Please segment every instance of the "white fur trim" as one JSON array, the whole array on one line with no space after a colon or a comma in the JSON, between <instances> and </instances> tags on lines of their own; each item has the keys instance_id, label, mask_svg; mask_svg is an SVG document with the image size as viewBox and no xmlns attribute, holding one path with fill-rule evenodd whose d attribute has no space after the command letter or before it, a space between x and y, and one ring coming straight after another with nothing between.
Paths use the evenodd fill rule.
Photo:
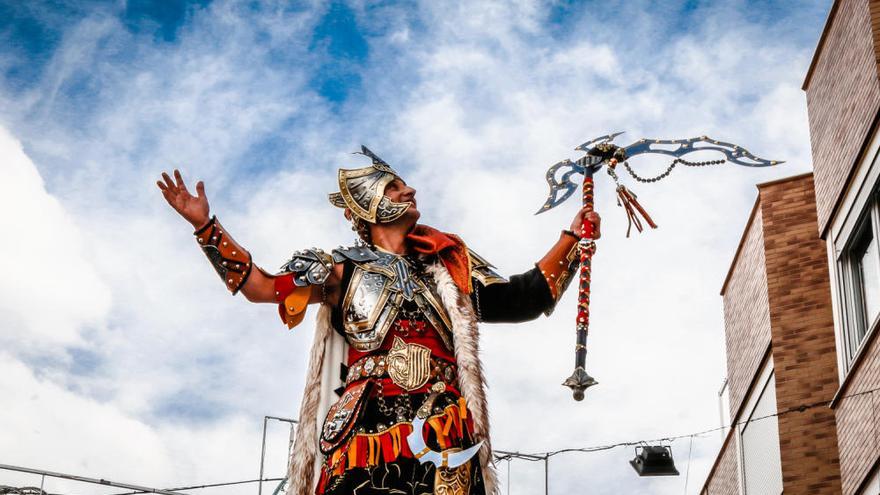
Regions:
<instances>
[{"instance_id":1,"label":"white fur trim","mask_svg":"<svg viewBox=\"0 0 880 495\"><path fill-rule=\"evenodd\" d=\"M485 379L479 354L479 336L477 319L474 313L470 297L461 293L443 264L438 262L427 267L427 271L434 278L441 301L449 316L452 324L455 357L458 370L460 390L467 403L468 411L472 413L476 439L485 441L479 453L479 457L486 495L495 495L499 490L490 441L489 423Z\"/></svg>"},{"instance_id":2,"label":"white fur trim","mask_svg":"<svg viewBox=\"0 0 880 495\"><path fill-rule=\"evenodd\" d=\"M304 391L290 464L288 495L312 495L318 480L323 457L318 451L318 444L323 420L336 398L334 390L342 385L338 364L347 360L348 345L344 338L332 329L330 305L322 305L317 316L316 332L310 355Z\"/></svg>"}]
</instances>

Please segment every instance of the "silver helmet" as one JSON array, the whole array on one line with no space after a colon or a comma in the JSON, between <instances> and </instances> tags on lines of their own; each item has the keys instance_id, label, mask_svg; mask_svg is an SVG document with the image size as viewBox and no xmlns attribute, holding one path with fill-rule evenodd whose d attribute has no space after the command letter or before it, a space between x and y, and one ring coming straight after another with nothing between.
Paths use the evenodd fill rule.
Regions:
<instances>
[{"instance_id":1,"label":"silver helmet","mask_svg":"<svg viewBox=\"0 0 880 495\"><path fill-rule=\"evenodd\" d=\"M339 169L338 175L339 192L329 194L329 199L332 204L340 208L348 208L357 219L372 223L388 223L400 218L407 210L411 206L411 202L397 203L383 194L387 184L401 177L389 165L363 145L360 154L370 157L372 161L371 166L355 169Z\"/></svg>"}]
</instances>

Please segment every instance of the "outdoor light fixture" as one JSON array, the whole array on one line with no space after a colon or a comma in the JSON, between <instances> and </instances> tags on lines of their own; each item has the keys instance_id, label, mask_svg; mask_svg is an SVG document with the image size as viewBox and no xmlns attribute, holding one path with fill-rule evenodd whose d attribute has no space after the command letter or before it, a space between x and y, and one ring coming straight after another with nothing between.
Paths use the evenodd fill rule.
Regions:
<instances>
[{"instance_id":1,"label":"outdoor light fixture","mask_svg":"<svg viewBox=\"0 0 880 495\"><path fill-rule=\"evenodd\" d=\"M637 446L635 450L636 454L635 458L629 462L640 476L676 476L680 474L675 467L671 451L671 447L665 446Z\"/></svg>"}]
</instances>

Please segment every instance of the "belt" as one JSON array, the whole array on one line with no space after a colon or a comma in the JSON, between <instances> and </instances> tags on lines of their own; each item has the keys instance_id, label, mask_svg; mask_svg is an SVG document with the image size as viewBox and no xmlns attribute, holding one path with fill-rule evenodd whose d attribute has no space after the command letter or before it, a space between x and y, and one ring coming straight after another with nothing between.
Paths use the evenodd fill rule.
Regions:
<instances>
[{"instance_id":1,"label":"belt","mask_svg":"<svg viewBox=\"0 0 880 495\"><path fill-rule=\"evenodd\" d=\"M425 356L415 356L397 353L393 351L389 353L376 353L360 358L349 367L345 382L346 387L356 381L367 378L389 378L396 384L406 390L414 390L433 380L439 380L453 385L457 377L457 365L441 359Z\"/></svg>"}]
</instances>

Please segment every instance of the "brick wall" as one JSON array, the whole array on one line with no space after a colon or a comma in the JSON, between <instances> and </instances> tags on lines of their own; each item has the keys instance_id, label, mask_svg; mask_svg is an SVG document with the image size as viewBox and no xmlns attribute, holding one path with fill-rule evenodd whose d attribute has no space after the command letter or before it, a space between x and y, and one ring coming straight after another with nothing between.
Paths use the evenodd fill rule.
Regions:
<instances>
[{"instance_id":1,"label":"brick wall","mask_svg":"<svg viewBox=\"0 0 880 495\"><path fill-rule=\"evenodd\" d=\"M733 266L722 291L724 308L730 417L735 418L742 402L745 397L770 343L771 336L765 264L762 214L758 205L745 232Z\"/></svg>"},{"instance_id":2,"label":"brick wall","mask_svg":"<svg viewBox=\"0 0 880 495\"><path fill-rule=\"evenodd\" d=\"M758 186L762 218L767 287L776 389L777 409L781 411L796 408L800 405L831 401L838 388L838 378L833 317L826 245L818 236L813 176L807 175ZM823 406L800 413L786 414L778 417L783 484L785 493L804 494L840 494L840 476L834 411Z\"/></svg>"},{"instance_id":3,"label":"brick wall","mask_svg":"<svg viewBox=\"0 0 880 495\"><path fill-rule=\"evenodd\" d=\"M732 430L727 437L706 482L701 491L701 495L739 495L738 482L738 466L736 441L733 437L735 430Z\"/></svg>"},{"instance_id":4,"label":"brick wall","mask_svg":"<svg viewBox=\"0 0 880 495\"><path fill-rule=\"evenodd\" d=\"M875 48L875 34L880 34L880 0L838 0L833 8L804 85L806 91L816 191L819 229L824 231L839 197L844 188L880 107L880 81L878 77L878 52Z\"/></svg>"},{"instance_id":5,"label":"brick wall","mask_svg":"<svg viewBox=\"0 0 880 495\"><path fill-rule=\"evenodd\" d=\"M868 2L871 21L872 36L874 48L874 58L879 78L880 76L880 1L872 0Z\"/></svg>"},{"instance_id":6,"label":"brick wall","mask_svg":"<svg viewBox=\"0 0 880 495\"><path fill-rule=\"evenodd\" d=\"M877 420L880 410L880 393L864 393L880 387L880 339L876 337L865 343L868 347L863 350L864 356L850 373L844 395L835 405L842 478L842 494L847 495L855 494L870 472L872 467L878 459L878 429L880 425Z\"/></svg>"},{"instance_id":7,"label":"brick wall","mask_svg":"<svg viewBox=\"0 0 880 495\"><path fill-rule=\"evenodd\" d=\"M744 398L748 395L768 349L773 359L777 408L781 411L807 404L829 402L838 390L838 381L832 308L825 242L819 238L813 176L806 174L760 185L757 200L722 290L724 308L731 418L740 422L749 411L740 411ZM840 494L841 486L835 413L827 407L816 407L801 413L784 414L778 418L783 486L786 494ZM738 493L739 480L735 438L727 439L704 486L703 494ZM853 457L864 456L864 452L855 452Z\"/></svg>"}]
</instances>

